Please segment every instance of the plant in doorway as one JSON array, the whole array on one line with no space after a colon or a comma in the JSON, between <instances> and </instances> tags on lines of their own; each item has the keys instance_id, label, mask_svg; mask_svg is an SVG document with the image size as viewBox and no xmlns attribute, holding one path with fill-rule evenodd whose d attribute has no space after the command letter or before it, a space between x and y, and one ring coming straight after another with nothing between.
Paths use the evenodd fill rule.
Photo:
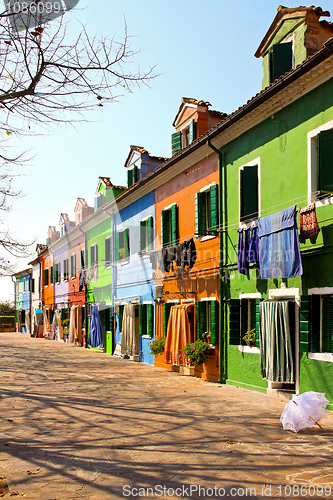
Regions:
<instances>
[{"instance_id":1,"label":"plant in doorway","mask_svg":"<svg viewBox=\"0 0 333 500\"><path fill-rule=\"evenodd\" d=\"M63 332L63 338L65 342L67 342L69 335L69 319L67 318L62 320Z\"/></svg>"},{"instance_id":2,"label":"plant in doorway","mask_svg":"<svg viewBox=\"0 0 333 500\"><path fill-rule=\"evenodd\" d=\"M149 344L150 349L150 353L156 356L156 355L161 354L164 352L166 339L165 337L161 337L161 338L156 339Z\"/></svg>"},{"instance_id":3,"label":"plant in doorway","mask_svg":"<svg viewBox=\"0 0 333 500\"><path fill-rule=\"evenodd\" d=\"M199 366L207 362L208 358L207 352L210 348L209 344L203 340L199 339L194 342L195 343L190 343L184 346L182 350L182 353L187 364L191 366Z\"/></svg>"}]
</instances>

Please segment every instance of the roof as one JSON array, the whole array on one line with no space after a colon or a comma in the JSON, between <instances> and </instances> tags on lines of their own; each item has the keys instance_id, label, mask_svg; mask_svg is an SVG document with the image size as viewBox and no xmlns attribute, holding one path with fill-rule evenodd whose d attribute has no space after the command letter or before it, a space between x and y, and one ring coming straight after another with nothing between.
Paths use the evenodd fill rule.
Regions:
<instances>
[{"instance_id":1,"label":"roof","mask_svg":"<svg viewBox=\"0 0 333 500\"><path fill-rule=\"evenodd\" d=\"M70 222L70 221L69 217L67 213L61 213L60 218L60 222L62 218L63 222Z\"/></svg>"},{"instance_id":2,"label":"roof","mask_svg":"<svg viewBox=\"0 0 333 500\"><path fill-rule=\"evenodd\" d=\"M131 145L130 147L130 151L126 159L124 166L126 167L129 160L134 150L140 154L148 154L150 159L156 160L159 161L166 161L168 158L156 156L151 155L149 151L144 148L140 146Z\"/></svg>"},{"instance_id":3,"label":"roof","mask_svg":"<svg viewBox=\"0 0 333 500\"><path fill-rule=\"evenodd\" d=\"M247 102L232 113L228 115L218 124L206 133L198 138L167 161L156 168L148 175L139 181L117 197L117 201L127 197L131 193L157 176L162 171L167 169L199 148L217 136L222 132L265 102L289 85L333 55L333 37L324 43L323 48L284 75L280 77L264 89L251 98Z\"/></svg>"},{"instance_id":4,"label":"roof","mask_svg":"<svg viewBox=\"0 0 333 500\"><path fill-rule=\"evenodd\" d=\"M192 98L190 98L182 97L181 105L180 106L172 125L175 127L178 118L185 107L186 105L190 105L191 107L202 106L206 108L208 113L213 116L216 117L221 117L221 119L226 115L225 113L214 110L209 110L208 107L212 105L207 101L199 100Z\"/></svg>"},{"instance_id":5,"label":"roof","mask_svg":"<svg viewBox=\"0 0 333 500\"><path fill-rule=\"evenodd\" d=\"M18 277L32 273L32 268L27 268L27 269L20 271L16 272L18 273L13 273L12 276Z\"/></svg>"},{"instance_id":6,"label":"roof","mask_svg":"<svg viewBox=\"0 0 333 500\"><path fill-rule=\"evenodd\" d=\"M111 188L120 189L124 189L124 186L121 186L115 185L111 182L110 177L104 177L100 176L99 179L99 181L97 189L97 191L100 183L101 182L106 186L104 187Z\"/></svg>"},{"instance_id":7,"label":"roof","mask_svg":"<svg viewBox=\"0 0 333 500\"><path fill-rule=\"evenodd\" d=\"M255 54L255 57L259 58L262 54L268 42L274 35L279 28L282 21L286 16L293 17L292 15L297 13L300 16L305 17L307 13L312 13L318 17L318 19L323 16L330 17L330 11L323 11L321 7L309 6L311 7L299 6L301 7L290 8L280 5L277 10L277 13L272 23L263 39L260 44Z\"/></svg>"},{"instance_id":8,"label":"roof","mask_svg":"<svg viewBox=\"0 0 333 500\"><path fill-rule=\"evenodd\" d=\"M56 228L55 226L49 226L48 231L51 233L57 233Z\"/></svg>"},{"instance_id":9,"label":"roof","mask_svg":"<svg viewBox=\"0 0 333 500\"><path fill-rule=\"evenodd\" d=\"M48 247L47 245L43 244L37 244L36 247L36 251L38 254L38 255L45 251Z\"/></svg>"},{"instance_id":10,"label":"roof","mask_svg":"<svg viewBox=\"0 0 333 500\"><path fill-rule=\"evenodd\" d=\"M81 204L83 206L87 207L89 206L87 202L84 198L78 197L77 200L77 202Z\"/></svg>"}]
</instances>

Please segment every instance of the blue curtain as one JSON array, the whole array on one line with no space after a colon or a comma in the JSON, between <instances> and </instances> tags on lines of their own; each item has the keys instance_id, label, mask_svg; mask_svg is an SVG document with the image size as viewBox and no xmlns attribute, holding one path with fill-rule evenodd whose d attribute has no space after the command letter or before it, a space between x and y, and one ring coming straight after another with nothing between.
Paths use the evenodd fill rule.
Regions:
<instances>
[{"instance_id":1,"label":"blue curtain","mask_svg":"<svg viewBox=\"0 0 333 500\"><path fill-rule=\"evenodd\" d=\"M94 348L103 347L103 340L102 327L100 319L97 305L93 304L91 307L91 312L89 332L89 336L88 345Z\"/></svg>"}]
</instances>

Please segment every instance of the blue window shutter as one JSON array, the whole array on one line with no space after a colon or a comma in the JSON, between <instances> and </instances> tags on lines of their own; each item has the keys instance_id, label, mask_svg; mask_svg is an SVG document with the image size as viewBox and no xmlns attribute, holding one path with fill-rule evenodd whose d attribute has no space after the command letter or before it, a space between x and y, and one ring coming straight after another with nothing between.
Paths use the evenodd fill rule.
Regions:
<instances>
[{"instance_id":1,"label":"blue window shutter","mask_svg":"<svg viewBox=\"0 0 333 500\"><path fill-rule=\"evenodd\" d=\"M178 207L175 203L171 208L171 245L176 245L176 244L178 240Z\"/></svg>"},{"instance_id":2,"label":"blue window shutter","mask_svg":"<svg viewBox=\"0 0 333 500\"><path fill-rule=\"evenodd\" d=\"M194 119L192 120L191 121L189 127L189 143L191 144L196 138L196 123Z\"/></svg>"},{"instance_id":3,"label":"blue window shutter","mask_svg":"<svg viewBox=\"0 0 333 500\"><path fill-rule=\"evenodd\" d=\"M173 156L181 150L181 132L176 132L172 134L172 156Z\"/></svg>"},{"instance_id":4,"label":"blue window shutter","mask_svg":"<svg viewBox=\"0 0 333 500\"><path fill-rule=\"evenodd\" d=\"M218 228L218 186L219 185L215 184L210 187L210 199L211 219L211 226L210 231L212 232L216 232Z\"/></svg>"}]
</instances>

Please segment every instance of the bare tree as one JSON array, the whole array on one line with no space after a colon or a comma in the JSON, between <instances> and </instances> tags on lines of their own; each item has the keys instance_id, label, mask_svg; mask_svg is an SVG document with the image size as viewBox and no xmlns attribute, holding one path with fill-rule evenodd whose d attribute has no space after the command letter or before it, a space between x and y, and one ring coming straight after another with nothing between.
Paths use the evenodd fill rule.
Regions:
<instances>
[{"instance_id":1,"label":"bare tree","mask_svg":"<svg viewBox=\"0 0 333 500\"><path fill-rule=\"evenodd\" d=\"M34 125L43 126L61 122L70 123L86 119L86 111L113 101L125 92L131 92L134 87L148 84L154 76L152 67L145 71L134 66L136 53L131 48L126 25L123 38L119 40L104 38L90 37L84 26L73 26L74 30L79 33L76 37L71 34L70 21L66 20L66 15L45 23L45 16L33 12L32 6L42 5L41 0L29 3L29 10L4 11L0 16L0 130L4 136L13 134L26 135ZM0 152L0 207L0 211L8 209L7 199L18 195L12 188L9 166L18 159L11 159L4 151ZM10 238L10 233L0 231L0 246L17 254L23 253L28 249ZM0 259L0 271L6 271L4 264Z\"/></svg>"}]
</instances>

